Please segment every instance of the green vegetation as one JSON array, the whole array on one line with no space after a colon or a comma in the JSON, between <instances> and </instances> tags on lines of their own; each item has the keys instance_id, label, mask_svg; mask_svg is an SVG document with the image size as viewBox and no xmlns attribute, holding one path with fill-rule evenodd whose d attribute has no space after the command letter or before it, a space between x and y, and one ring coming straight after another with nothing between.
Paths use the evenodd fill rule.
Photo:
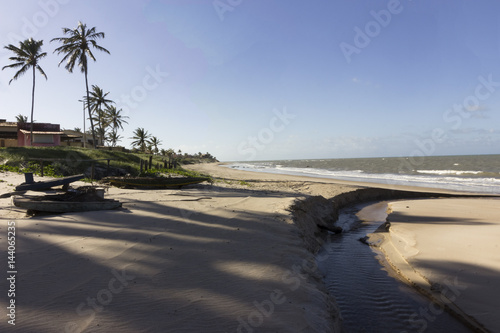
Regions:
<instances>
[{"instance_id":1,"label":"green vegetation","mask_svg":"<svg viewBox=\"0 0 500 333\"><path fill-rule=\"evenodd\" d=\"M57 161L44 161L44 175L48 176L57 177L78 174L84 174L89 177L92 163L90 160L94 160L96 170L100 170L101 175L96 171L97 178L99 178L107 173L107 168L108 158L110 161L110 175L122 175L129 174L135 176L151 176L170 173L186 176L206 176L195 172L186 170L179 166L171 169L162 168L168 160L164 156L125 152L100 149L89 149L74 147L68 147L61 146L57 147L14 147L0 148L0 170L22 173L29 172L40 175L40 163L36 159L57 159ZM150 156L152 159L152 164L156 167L140 173L140 160L149 161ZM209 162L212 160L206 160L199 158L199 162Z\"/></svg>"}]
</instances>

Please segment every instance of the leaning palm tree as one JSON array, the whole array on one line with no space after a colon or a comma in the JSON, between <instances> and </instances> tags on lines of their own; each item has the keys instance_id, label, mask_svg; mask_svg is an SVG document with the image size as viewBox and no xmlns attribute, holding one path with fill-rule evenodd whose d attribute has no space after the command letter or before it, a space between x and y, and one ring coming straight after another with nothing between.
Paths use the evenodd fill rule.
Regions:
<instances>
[{"instance_id":1,"label":"leaning palm tree","mask_svg":"<svg viewBox=\"0 0 500 333\"><path fill-rule=\"evenodd\" d=\"M138 147L142 152L146 151L149 144L150 144L149 139L151 135L143 128L138 128L133 132L134 136L130 139L134 139L135 140L131 143L134 147Z\"/></svg>"},{"instance_id":2,"label":"leaning palm tree","mask_svg":"<svg viewBox=\"0 0 500 333\"><path fill-rule=\"evenodd\" d=\"M36 41L31 38L19 43L19 47L10 44L4 48L14 52L15 56L8 58L15 63L2 67L2 70L6 68L20 68L9 82L9 84L14 80L16 80L31 68L32 68L33 78L31 114L30 141L30 145L32 146L33 140L33 121L34 105L35 83L35 74L37 69L47 80L47 77L42 68L38 64L40 60L48 54L40 51L43 44L43 40Z\"/></svg>"},{"instance_id":3,"label":"leaning palm tree","mask_svg":"<svg viewBox=\"0 0 500 333\"><path fill-rule=\"evenodd\" d=\"M88 29L86 24L79 22L76 29L63 28L63 33L69 37L60 37L52 39L51 41L58 41L64 44L53 51L59 54L63 53L64 56L59 64L67 60L65 67L71 74L76 63L81 68L81 72L85 74L86 92L87 102L90 98L88 83L88 63L87 54L92 60L96 61L96 60L91 50L91 47L109 54L110 52L97 44L96 40L105 37L104 32L97 32L95 27ZM89 102L87 105L91 125L94 147L95 149L97 145L91 111Z\"/></svg>"}]
</instances>

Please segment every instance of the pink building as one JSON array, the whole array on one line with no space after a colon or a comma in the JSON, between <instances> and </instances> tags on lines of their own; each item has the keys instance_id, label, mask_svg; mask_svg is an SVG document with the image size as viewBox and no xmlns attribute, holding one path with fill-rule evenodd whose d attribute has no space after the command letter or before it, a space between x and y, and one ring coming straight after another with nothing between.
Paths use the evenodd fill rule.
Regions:
<instances>
[{"instance_id":1,"label":"pink building","mask_svg":"<svg viewBox=\"0 0 500 333\"><path fill-rule=\"evenodd\" d=\"M33 140L31 138L31 123L18 123L18 131L17 135L18 141L18 146L30 146L32 140L33 142L33 146L59 146L61 142L61 135L65 134L60 129L60 124L40 123L33 123Z\"/></svg>"}]
</instances>

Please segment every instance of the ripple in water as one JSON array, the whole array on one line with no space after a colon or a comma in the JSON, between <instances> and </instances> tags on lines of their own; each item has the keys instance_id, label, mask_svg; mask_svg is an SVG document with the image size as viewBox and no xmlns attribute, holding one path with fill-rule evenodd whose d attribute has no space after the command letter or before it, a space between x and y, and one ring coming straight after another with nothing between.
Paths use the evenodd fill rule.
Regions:
<instances>
[{"instance_id":1,"label":"ripple in water","mask_svg":"<svg viewBox=\"0 0 500 333\"><path fill-rule=\"evenodd\" d=\"M339 235L332 235L322 251L318 255L321 259L318 264L325 278L325 284L329 291L335 298L341 312L344 327L346 332L471 332L473 332L448 313L434 307L430 301L405 284L390 276L377 259L375 253L366 245L360 242L359 239L374 231L384 221L359 223L355 213L367 205L360 205L353 208L347 208L341 212L338 223L347 231ZM386 203L378 203L378 209L386 210Z\"/></svg>"}]
</instances>

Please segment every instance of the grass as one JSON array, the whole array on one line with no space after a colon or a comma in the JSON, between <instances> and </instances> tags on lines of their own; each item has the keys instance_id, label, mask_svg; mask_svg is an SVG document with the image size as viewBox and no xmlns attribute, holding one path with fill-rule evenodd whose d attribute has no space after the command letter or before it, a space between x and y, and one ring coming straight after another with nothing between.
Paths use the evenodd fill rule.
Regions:
<instances>
[{"instance_id":1,"label":"grass","mask_svg":"<svg viewBox=\"0 0 500 333\"><path fill-rule=\"evenodd\" d=\"M40 164L36 159L57 159L57 161L44 161L44 175L55 177L59 177L84 173L88 175L93 160L100 160L95 162L96 168L107 168L108 158L110 161L110 169L115 171L119 170L123 173L127 173L136 176L140 174L140 160L149 160L151 155L136 153L131 153L98 149L99 150L74 147L70 147L61 146L57 147L14 147L0 148L0 171L8 171L20 173L29 172L39 175L41 170ZM197 173L182 169L183 168L179 167L176 169L155 169L146 171L148 175L152 175L160 173L174 173L187 176L204 176ZM153 156L152 161L153 165L163 165L163 156Z\"/></svg>"}]
</instances>

